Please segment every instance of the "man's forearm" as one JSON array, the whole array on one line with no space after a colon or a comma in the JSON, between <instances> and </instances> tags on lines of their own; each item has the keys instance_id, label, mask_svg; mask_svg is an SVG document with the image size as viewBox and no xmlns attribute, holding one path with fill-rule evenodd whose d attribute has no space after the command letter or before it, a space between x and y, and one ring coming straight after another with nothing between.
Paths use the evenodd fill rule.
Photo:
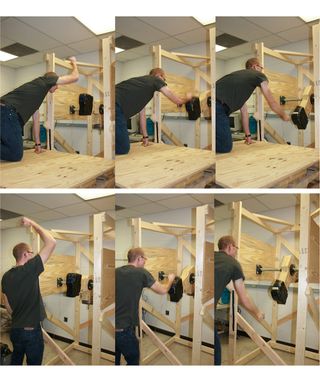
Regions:
<instances>
[{"instance_id":1,"label":"man's forearm","mask_svg":"<svg viewBox=\"0 0 320 381\"><path fill-rule=\"evenodd\" d=\"M38 109L33 115L33 131L34 139L36 144L40 144L40 114Z\"/></svg>"},{"instance_id":2,"label":"man's forearm","mask_svg":"<svg viewBox=\"0 0 320 381\"><path fill-rule=\"evenodd\" d=\"M32 221L31 225L34 229L40 236L40 237L46 246L47 245L55 244L55 240L51 234L46 230L36 223L37 222Z\"/></svg>"}]
</instances>

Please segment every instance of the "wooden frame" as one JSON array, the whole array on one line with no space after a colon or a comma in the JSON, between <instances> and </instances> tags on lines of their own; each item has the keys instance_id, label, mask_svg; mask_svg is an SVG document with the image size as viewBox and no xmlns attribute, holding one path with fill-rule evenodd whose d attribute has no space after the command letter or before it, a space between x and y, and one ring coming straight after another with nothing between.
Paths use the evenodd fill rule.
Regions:
<instances>
[{"instance_id":1,"label":"wooden frame","mask_svg":"<svg viewBox=\"0 0 320 381\"><path fill-rule=\"evenodd\" d=\"M80 272L80 264L81 258L86 259L89 265L89 269L93 267L95 273L82 277L81 290L80 295L75 297L74 326L71 328L47 310L47 318L50 322L70 335L74 341L63 350L52 340L48 334L44 331L44 337L47 344L56 352L56 356L49 360L46 365L52 365L61 360L64 364L71 365L75 365L69 357L68 353L73 350L77 350L92 355L92 364L97 365L103 359L114 362L114 356L106 353L101 353L101 330L105 329L110 335L114 337L114 327L108 320L114 316L114 287L110 294L107 305L101 308L100 300L104 298L102 286L106 275L102 266L104 253L103 248L103 239L114 239L114 220L106 213L101 213L93 216L93 233L82 232L78 231L56 230L51 230L50 232L56 240L64 241L68 242L74 246L75 256L71 256L53 255L45 266L46 270L40 278L40 288L43 296L52 294L65 292L66 286L58 288L56 279L63 276L69 272ZM80 322L80 308L82 300L86 300L92 298L92 311L88 314L93 316L84 322ZM80 344L80 331L85 328L91 329L92 326L92 348ZM31 227L32 246L34 251L38 252L40 248L40 241L39 236ZM88 291L87 285L89 279L93 279L93 291ZM113 255L113 267L109 268L114 272L114 252ZM93 242L93 251L90 249ZM91 296L86 295L91 292Z\"/></svg>"},{"instance_id":2,"label":"wooden frame","mask_svg":"<svg viewBox=\"0 0 320 381\"><path fill-rule=\"evenodd\" d=\"M297 92L295 93L295 97L301 99L300 103L291 102L290 105L293 105L293 108L298 105L302 107L311 109L311 105L309 99L312 92L312 87L314 87L315 99L315 125L314 137L315 147L319 149L319 132L320 128L319 117L319 100L316 96L317 93L319 98L319 80L320 76L319 71L319 25L315 25L313 28L313 54L287 51L275 50L265 47L263 43L255 43L255 54L262 66L265 67L264 60L266 55L270 56L293 65L296 67L298 75L297 82ZM265 120L264 99L260 89L257 89L256 106L261 130L257 140L264 140L264 132L266 131L274 138L277 143L286 144L286 142ZM304 130L298 130L298 146L304 146ZM314 66L313 73L307 70L303 65L307 63L313 63ZM304 82L305 78L313 83L313 86L308 86L304 88ZM316 101L318 99L318 104Z\"/></svg>"},{"instance_id":3,"label":"wooden frame","mask_svg":"<svg viewBox=\"0 0 320 381\"><path fill-rule=\"evenodd\" d=\"M211 139L210 149L215 153L215 113L214 109L215 91L215 28L211 28L209 31L209 47L210 51L208 56L204 56L184 53L169 52L161 48L160 45L153 47L153 63L154 67L162 68L162 58L164 57L178 63L189 66L194 69L195 81L195 91L200 94L200 82L202 78L210 87L209 92L211 96L212 105L211 110L211 127L210 131ZM153 110L155 117L155 143L161 143L161 137L163 133L174 145L183 146L183 144L169 129L162 121L161 114L161 94L157 91L154 97ZM195 122L195 148L200 148L201 134L200 123L202 122L199 117ZM203 70L199 70L202 67L206 68L210 65L210 75L206 74ZM198 60L198 62L191 61L187 59Z\"/></svg>"},{"instance_id":4,"label":"wooden frame","mask_svg":"<svg viewBox=\"0 0 320 381\"><path fill-rule=\"evenodd\" d=\"M94 87L98 90L103 101L99 100L98 104L103 103L104 107L104 114L103 121L104 131L101 130L100 143L100 153L96 156L102 156L108 160L114 159L114 148L113 146L114 134L114 74L115 58L113 37L110 36L102 40L102 65L81 62L77 62L78 70L80 74L86 77L87 81L87 87L86 92L92 95ZM48 93L46 107L47 146L49 150L54 150L54 141L56 141L69 153L75 153L75 151L57 131L55 131L54 123L57 118L55 116L55 99L54 94ZM47 71L55 71L56 67L59 66L68 69L72 69L72 65L68 61L57 58L54 53L46 54ZM87 124L87 155L92 155L93 131L93 115L85 117ZM93 109L93 114L98 118L102 118L100 117L97 104ZM71 120L80 119L84 119L84 117L78 116L73 116ZM93 77L97 75L101 76L103 80L99 81ZM75 85L68 85L70 90L70 86L77 86ZM70 105L66 105L68 110Z\"/></svg>"},{"instance_id":5,"label":"wooden frame","mask_svg":"<svg viewBox=\"0 0 320 381\"><path fill-rule=\"evenodd\" d=\"M196 208L196 226L189 226L169 223L147 222L135 217L131 220L133 243L133 247L142 247L148 258L146 268L158 279L158 271L173 272L182 277L184 292L194 292L194 313L181 317L181 299L176 305L176 322L170 320L141 298L140 307L140 349L143 345L142 332L146 333L151 340L157 347L153 352L141 359L141 364L149 364L161 351L172 365L182 365L169 347L175 342L192 348L192 363L200 366L200 355L201 351L212 354L214 351L201 343L201 331L203 322L213 328L213 319L207 311L213 307L213 257L212 244L206 242L206 231L213 228L213 208L207 205ZM142 234L144 230L170 235L177 239L177 249L149 247L144 247L142 243ZM150 314L174 331L174 335L163 344L142 319L142 308ZM193 319L192 333L193 343L181 338L181 324L186 321L190 321ZM183 253L184 249L193 258L194 264L182 268ZM194 287L190 282L190 273L196 274ZM194 239L196 235L196 249L187 241Z\"/></svg>"},{"instance_id":6,"label":"wooden frame","mask_svg":"<svg viewBox=\"0 0 320 381\"><path fill-rule=\"evenodd\" d=\"M233 234L239 248L238 259L244 269L246 279L267 280L274 280L279 279L285 282L288 289L289 284L296 281L296 276L289 273L290 264L298 264L299 272L299 279L298 284L293 284L293 287L298 287L298 303L297 310L279 320L277 303L273 301L271 325L264 320L259 323L271 334L271 341L265 342L237 311L237 298L230 302L229 329L229 364L242 365L250 361L263 351L268 358L275 364L280 365L286 364L274 349L295 353L295 364L303 365L305 356L320 362L319 352L318 354L305 350L306 317L308 309L319 333L319 304L313 294L312 287L319 287L319 271L313 275L312 268L308 265L308 261L319 263L319 245L315 244L309 252L309 246L311 242L309 226L312 220L316 225L316 231L315 235L319 235L320 228L313 218L319 213L319 209L310 214L310 194L301 194L300 219L298 224L250 212L243 207L241 202L233 203ZM242 219L243 217L274 234L276 239L276 245L272 254L269 247L263 248L261 241L253 240L253 251L247 246L248 238L241 231ZM279 326L297 317L296 338L296 347L277 343L277 330ZM237 324L243 329L258 346L255 350L239 359L236 355L236 342ZM247 269L255 266L255 260L260 256L263 266L267 260L271 256L272 267L282 268L281 276L276 273L272 279L271 275L251 275ZM290 232L299 234L299 251L290 245L283 235ZM291 254L282 258L281 264L279 266L280 251L282 246ZM318 284L310 284L311 280ZM231 293L231 298L235 295Z\"/></svg>"}]
</instances>

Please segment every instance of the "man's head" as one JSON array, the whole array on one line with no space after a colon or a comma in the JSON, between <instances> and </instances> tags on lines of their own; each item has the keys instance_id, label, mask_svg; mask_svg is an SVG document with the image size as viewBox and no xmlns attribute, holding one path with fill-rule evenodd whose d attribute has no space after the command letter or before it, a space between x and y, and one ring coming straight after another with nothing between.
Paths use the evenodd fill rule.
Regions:
<instances>
[{"instance_id":1,"label":"man's head","mask_svg":"<svg viewBox=\"0 0 320 381\"><path fill-rule=\"evenodd\" d=\"M48 72L46 73L45 73L44 77L46 78L55 77L56 79L57 75L55 72ZM57 90L58 86L59 85L55 85L51 87L49 91L51 93L53 93Z\"/></svg>"},{"instance_id":2,"label":"man's head","mask_svg":"<svg viewBox=\"0 0 320 381\"><path fill-rule=\"evenodd\" d=\"M263 68L260 63L258 59L254 57L247 60L245 65L246 69L251 69L262 72Z\"/></svg>"},{"instance_id":3,"label":"man's head","mask_svg":"<svg viewBox=\"0 0 320 381\"><path fill-rule=\"evenodd\" d=\"M135 248L133 248L129 250L127 255L128 261L129 264L134 266L137 267L141 267L143 268L145 264L147 258L146 258L143 250L139 247Z\"/></svg>"},{"instance_id":4,"label":"man's head","mask_svg":"<svg viewBox=\"0 0 320 381\"><path fill-rule=\"evenodd\" d=\"M17 264L22 265L28 262L33 256L33 252L31 246L28 244L23 242L18 244L13 248L13 255L15 259Z\"/></svg>"},{"instance_id":5,"label":"man's head","mask_svg":"<svg viewBox=\"0 0 320 381\"><path fill-rule=\"evenodd\" d=\"M160 68L153 68L149 73L149 75L158 77L162 79L164 81L166 81L165 74L164 70Z\"/></svg>"},{"instance_id":6,"label":"man's head","mask_svg":"<svg viewBox=\"0 0 320 381\"><path fill-rule=\"evenodd\" d=\"M236 257L238 248L236 245L234 238L231 236L224 236L220 238L218 242L218 246L219 250L224 252L229 255L233 257Z\"/></svg>"}]
</instances>

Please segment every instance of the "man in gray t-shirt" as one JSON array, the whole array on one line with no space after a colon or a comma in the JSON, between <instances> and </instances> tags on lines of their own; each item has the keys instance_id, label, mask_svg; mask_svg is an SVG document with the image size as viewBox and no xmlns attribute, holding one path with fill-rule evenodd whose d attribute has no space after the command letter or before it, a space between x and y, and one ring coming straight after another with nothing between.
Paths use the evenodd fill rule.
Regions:
<instances>
[{"instance_id":1,"label":"man in gray t-shirt","mask_svg":"<svg viewBox=\"0 0 320 381\"><path fill-rule=\"evenodd\" d=\"M274 98L268 86L268 79L262 72L263 68L260 64L258 58L251 58L246 63L246 69L233 72L219 79L216 83L216 153L226 153L232 151L232 137L230 128L229 115L233 112L240 109L243 129L245 133L245 143L249 144L253 143L249 128L249 120L246 102L257 87L260 87L261 91L272 110L284 121L290 121L289 117Z\"/></svg>"},{"instance_id":2,"label":"man in gray t-shirt","mask_svg":"<svg viewBox=\"0 0 320 381\"><path fill-rule=\"evenodd\" d=\"M175 278L174 274L168 274L168 283L165 285L160 284L144 267L147 258L141 248L134 248L129 250L127 256L128 260L128 264L115 270L116 285L116 353L115 364L120 366L121 354L123 355L128 365L139 365L140 352L139 351L139 343L134 331L139 324L139 302L143 288L150 288L155 292L159 294L166 294L169 290Z\"/></svg>"},{"instance_id":3,"label":"man in gray t-shirt","mask_svg":"<svg viewBox=\"0 0 320 381\"><path fill-rule=\"evenodd\" d=\"M16 261L16 265L4 274L1 281L1 285L5 306L12 318L12 326L10 334L10 338L13 345L13 351L11 361L11 365L22 365L25 354L26 356L28 365L41 365L44 349L44 345L41 327L41 323L46 316L39 285L39 276L44 270L44 265L50 257L56 247L56 242L50 233L35 222L23 216L21 223L24 227L32 227L39 235L43 243L43 245L38 255L33 256L33 251L29 244L22 242L16 245L13 249L13 255Z\"/></svg>"},{"instance_id":4,"label":"man in gray t-shirt","mask_svg":"<svg viewBox=\"0 0 320 381\"><path fill-rule=\"evenodd\" d=\"M214 261L214 288L215 308L226 286L232 281L240 303L242 305L259 320L264 319L264 313L259 310L247 293L244 282L245 278L241 265L236 259L238 247L236 245L234 238L231 236L224 236L219 239L218 244L219 251L215 252ZM215 327L215 339L214 347L215 345L214 359L215 365L221 365L221 346L219 337L217 332L217 328Z\"/></svg>"},{"instance_id":5,"label":"man in gray t-shirt","mask_svg":"<svg viewBox=\"0 0 320 381\"><path fill-rule=\"evenodd\" d=\"M128 120L138 112L140 116L140 128L143 136L142 143L145 147L149 144L146 123L145 107L152 98L156 91L160 92L179 107L180 107L192 98L192 94L188 94L183 98L179 97L170 90L165 81L165 72L160 68L155 68L150 71L149 75L139 77L135 77L124 81L116 85L116 117L115 146L116 154L126 154L129 152L130 148L129 136L127 128Z\"/></svg>"}]
</instances>

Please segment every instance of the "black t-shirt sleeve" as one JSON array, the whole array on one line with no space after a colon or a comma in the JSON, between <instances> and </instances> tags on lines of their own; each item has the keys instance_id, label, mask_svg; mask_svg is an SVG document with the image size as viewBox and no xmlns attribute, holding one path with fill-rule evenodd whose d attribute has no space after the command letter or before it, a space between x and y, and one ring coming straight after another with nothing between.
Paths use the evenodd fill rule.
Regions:
<instances>
[{"instance_id":1,"label":"black t-shirt sleeve","mask_svg":"<svg viewBox=\"0 0 320 381\"><path fill-rule=\"evenodd\" d=\"M232 275L232 280L235 281L239 279L241 279L245 280L245 276L244 276L242 268L240 264L237 260L234 260L233 270Z\"/></svg>"},{"instance_id":2,"label":"black t-shirt sleeve","mask_svg":"<svg viewBox=\"0 0 320 381\"><path fill-rule=\"evenodd\" d=\"M31 275L39 276L44 270L44 268L42 260L40 256L41 255L36 255L35 257L31 259L24 265L26 271L30 272Z\"/></svg>"},{"instance_id":3,"label":"black t-shirt sleeve","mask_svg":"<svg viewBox=\"0 0 320 381\"><path fill-rule=\"evenodd\" d=\"M148 288L152 287L152 286L155 282L155 280L151 273L149 271L145 270L144 269L143 286L144 287L148 287Z\"/></svg>"},{"instance_id":4,"label":"black t-shirt sleeve","mask_svg":"<svg viewBox=\"0 0 320 381\"><path fill-rule=\"evenodd\" d=\"M162 79L158 77L154 77L154 81L155 91L159 91L162 87L167 86L167 85Z\"/></svg>"},{"instance_id":5,"label":"black t-shirt sleeve","mask_svg":"<svg viewBox=\"0 0 320 381\"><path fill-rule=\"evenodd\" d=\"M44 81L45 81L49 88L51 88L51 87L56 85L57 82L59 77L56 75L51 75L53 76L43 77L45 76L41 77Z\"/></svg>"},{"instance_id":6,"label":"black t-shirt sleeve","mask_svg":"<svg viewBox=\"0 0 320 381\"><path fill-rule=\"evenodd\" d=\"M257 77L259 82L258 86L260 87L261 83L265 81L269 82L268 81L268 79L264 73L258 72L258 73Z\"/></svg>"}]
</instances>

